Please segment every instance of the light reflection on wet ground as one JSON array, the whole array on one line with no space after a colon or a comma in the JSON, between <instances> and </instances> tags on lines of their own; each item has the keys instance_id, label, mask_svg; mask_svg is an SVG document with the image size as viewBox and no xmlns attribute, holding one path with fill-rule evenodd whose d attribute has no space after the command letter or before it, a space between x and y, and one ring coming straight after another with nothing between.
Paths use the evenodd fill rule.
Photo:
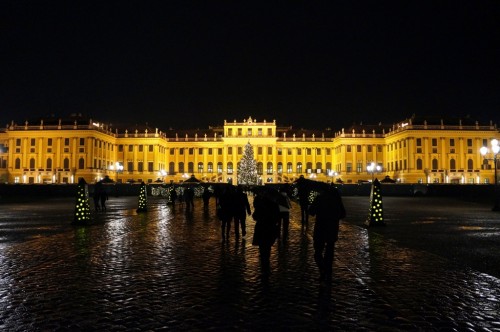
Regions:
<instances>
[{"instance_id":1,"label":"light reflection on wet ground","mask_svg":"<svg viewBox=\"0 0 500 332\"><path fill-rule=\"evenodd\" d=\"M136 213L137 197L110 198L107 213L93 213L95 224L89 227L72 226L73 199L56 199L43 202L2 205L0 217L0 269L0 328L7 330L123 330L127 329L156 330L191 330L211 328L218 330L297 330L416 329L423 330L500 328L498 313L500 280L482 272L493 271L490 260L495 246L476 237L482 234L498 244L499 216L481 205L471 205L456 201L397 198L384 198L384 205L387 227L368 230L361 226L369 213L367 197L344 197L348 215L346 223L342 224L335 262L335 279L332 287L321 287L316 280L317 273L312 256L311 227L303 229L298 219L297 205L293 210L289 243L274 245L272 255L273 272L269 281L262 280L259 273L258 250L251 245L254 222L249 218L247 240L221 242L219 224L212 211L204 212L199 200L191 213L178 206L174 211L160 199L150 199L148 213Z\"/></svg>"}]
</instances>

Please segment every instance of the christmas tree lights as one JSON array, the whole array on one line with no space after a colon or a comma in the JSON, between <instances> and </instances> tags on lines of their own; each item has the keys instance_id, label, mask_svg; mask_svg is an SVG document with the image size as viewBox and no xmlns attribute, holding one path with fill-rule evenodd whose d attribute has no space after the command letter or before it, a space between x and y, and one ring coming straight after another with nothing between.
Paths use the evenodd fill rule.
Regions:
<instances>
[{"instance_id":1,"label":"christmas tree lights","mask_svg":"<svg viewBox=\"0 0 500 332\"><path fill-rule=\"evenodd\" d=\"M141 184L138 201L138 209L135 211L140 212L147 212L147 194L146 185L143 181Z\"/></svg>"},{"instance_id":2,"label":"christmas tree lights","mask_svg":"<svg viewBox=\"0 0 500 332\"><path fill-rule=\"evenodd\" d=\"M381 226L385 225L383 214L383 205L381 191L381 185L377 178L375 179L372 185L370 197L370 207L368 219L366 221L366 226Z\"/></svg>"},{"instance_id":3,"label":"christmas tree lights","mask_svg":"<svg viewBox=\"0 0 500 332\"><path fill-rule=\"evenodd\" d=\"M80 178L78 184L77 191L75 208L74 217L74 223L81 224L86 224L91 221L90 210L89 197L88 186L86 182L83 178Z\"/></svg>"},{"instance_id":4,"label":"christmas tree lights","mask_svg":"<svg viewBox=\"0 0 500 332\"><path fill-rule=\"evenodd\" d=\"M257 163L254 157L254 153L252 145L248 142L245 146L243 155L237 168L238 172L237 176L238 184L247 185L258 185L259 180L257 170Z\"/></svg>"}]
</instances>

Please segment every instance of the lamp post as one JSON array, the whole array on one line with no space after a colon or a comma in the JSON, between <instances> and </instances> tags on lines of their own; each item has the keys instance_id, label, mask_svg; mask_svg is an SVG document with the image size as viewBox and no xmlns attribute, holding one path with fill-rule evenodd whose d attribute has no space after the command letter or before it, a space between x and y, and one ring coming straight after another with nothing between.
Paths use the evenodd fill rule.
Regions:
<instances>
[{"instance_id":1,"label":"lamp post","mask_svg":"<svg viewBox=\"0 0 500 332\"><path fill-rule=\"evenodd\" d=\"M372 184L374 180L374 173L377 172L377 173L381 171L381 166L377 165L375 162L371 162L370 165L367 166L367 171L372 174Z\"/></svg>"},{"instance_id":2,"label":"lamp post","mask_svg":"<svg viewBox=\"0 0 500 332\"><path fill-rule=\"evenodd\" d=\"M493 156L493 158L486 158L486 156L490 151L487 147L484 146L480 148L480 152L486 160L493 160L494 164L494 205L492 209L494 211L500 211L499 192L498 188L497 165L498 156L500 151L500 147L499 142L497 139L492 139L490 143L491 147L491 152Z\"/></svg>"}]
</instances>

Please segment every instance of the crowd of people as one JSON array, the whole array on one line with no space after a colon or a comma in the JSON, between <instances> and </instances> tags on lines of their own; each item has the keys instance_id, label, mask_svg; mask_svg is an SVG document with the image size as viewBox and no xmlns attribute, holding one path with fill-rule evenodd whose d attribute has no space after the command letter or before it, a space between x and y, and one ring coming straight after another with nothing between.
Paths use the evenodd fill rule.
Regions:
<instances>
[{"instance_id":1,"label":"crowd of people","mask_svg":"<svg viewBox=\"0 0 500 332\"><path fill-rule=\"evenodd\" d=\"M263 187L251 192L254 196L253 203L253 214L247 195L240 186L225 186L220 192L216 193L217 216L221 223L221 236L223 241L227 241L231 233L231 225L234 224L234 235L237 240L240 236L240 230L242 236L246 236L246 218L251 215L255 222L252 244L259 247L259 253L262 276L268 276L270 272L270 258L272 245L279 239L286 243L289 231L291 202L289 196L289 188L285 186L279 190ZM324 184L319 190L319 194L311 203L309 197L310 189L298 184L298 200L301 211L301 222L303 226L308 224L310 215L315 217L313 236L314 248L314 258L319 271L321 281L331 282L335 243L338 239L339 221L345 217L346 213L341 197L335 186Z\"/></svg>"},{"instance_id":2,"label":"crowd of people","mask_svg":"<svg viewBox=\"0 0 500 332\"><path fill-rule=\"evenodd\" d=\"M225 185L217 187L212 194L205 186L202 196L204 209L208 211L211 196L215 197L216 214L220 223L222 241L229 241L232 226L233 226L235 239L247 236L247 216L251 216L255 223L252 244L259 247L259 255L262 275L267 277L270 273L270 258L272 245L279 239L286 243L289 232L291 203L290 198L290 187L286 185L277 190L266 186L260 186L250 191L254 195L253 202L253 213L247 195L242 186ZM338 239L339 221L345 217L346 213L341 197L335 186L318 183L319 187L314 189L320 193L311 203L310 194L311 188L306 185L313 182L301 178L298 182L297 187L298 193L297 197L301 212L301 220L302 226L308 225L309 216L314 216L315 220L313 234L314 258L319 271L321 281L330 281L332 277L332 271L335 243ZM173 186L169 192L169 204L175 209L176 204L185 205L186 211L191 210L194 206L195 193L193 187L184 187L179 195ZM105 211L108 196L101 181L95 184L93 199L96 211Z\"/></svg>"}]
</instances>

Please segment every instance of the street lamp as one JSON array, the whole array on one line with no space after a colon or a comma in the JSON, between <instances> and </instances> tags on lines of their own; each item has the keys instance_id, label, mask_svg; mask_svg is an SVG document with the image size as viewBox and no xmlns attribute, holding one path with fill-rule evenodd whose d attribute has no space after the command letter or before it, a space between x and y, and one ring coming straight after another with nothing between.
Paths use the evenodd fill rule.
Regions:
<instances>
[{"instance_id":1,"label":"street lamp","mask_svg":"<svg viewBox=\"0 0 500 332\"><path fill-rule=\"evenodd\" d=\"M112 163L109 167L109 171L110 170L115 172L116 181L118 181L118 174L122 173L124 167L123 166L120 162L115 162L114 166Z\"/></svg>"},{"instance_id":2,"label":"street lamp","mask_svg":"<svg viewBox=\"0 0 500 332\"><path fill-rule=\"evenodd\" d=\"M335 177L339 174L335 171L331 170L329 170L328 174L331 178L332 185L334 182L334 177Z\"/></svg>"},{"instance_id":3,"label":"street lamp","mask_svg":"<svg viewBox=\"0 0 500 332\"><path fill-rule=\"evenodd\" d=\"M480 148L480 152L483 156L485 160L493 160L494 164L494 186L495 184L494 191L494 205L492 209L494 211L500 211L499 192L498 188L497 167L497 162L498 156L500 149L499 141L496 139L492 139L490 143L491 143L491 152L493 154L493 158L486 158L486 156L490 151L487 147L484 146Z\"/></svg>"},{"instance_id":4,"label":"street lamp","mask_svg":"<svg viewBox=\"0 0 500 332\"><path fill-rule=\"evenodd\" d=\"M164 170L163 169L158 172L158 176L161 177L162 182L164 182L164 179L167 174L169 174Z\"/></svg>"},{"instance_id":5,"label":"street lamp","mask_svg":"<svg viewBox=\"0 0 500 332\"><path fill-rule=\"evenodd\" d=\"M376 164L375 162L371 162L371 164L367 166L367 172L372 174L372 183L374 180L374 173L377 172L377 173L381 171L381 166Z\"/></svg>"}]
</instances>

